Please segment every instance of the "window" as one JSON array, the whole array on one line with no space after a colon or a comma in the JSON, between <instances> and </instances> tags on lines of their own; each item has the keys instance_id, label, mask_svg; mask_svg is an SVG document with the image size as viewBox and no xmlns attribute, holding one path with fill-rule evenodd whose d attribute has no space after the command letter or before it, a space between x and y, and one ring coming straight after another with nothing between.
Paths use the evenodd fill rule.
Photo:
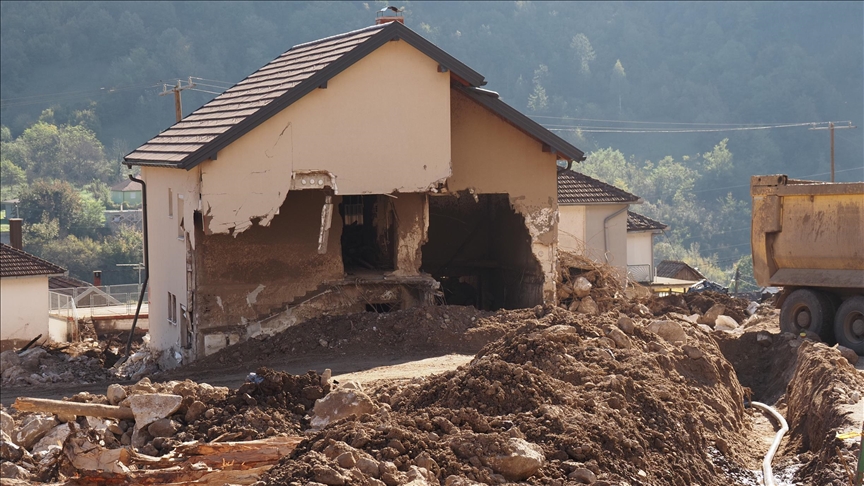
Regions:
<instances>
[{"instance_id":1,"label":"window","mask_svg":"<svg viewBox=\"0 0 864 486\"><path fill-rule=\"evenodd\" d=\"M168 292L168 321L171 323L176 325L177 321L177 313L176 296L170 292Z\"/></svg>"},{"instance_id":2,"label":"window","mask_svg":"<svg viewBox=\"0 0 864 486\"><path fill-rule=\"evenodd\" d=\"M169 188L168 191L168 212L169 218L173 218L173 192L171 188Z\"/></svg>"},{"instance_id":3,"label":"window","mask_svg":"<svg viewBox=\"0 0 864 486\"><path fill-rule=\"evenodd\" d=\"M184 196L178 193L177 198L177 217L178 239L183 240L184 238L184 220L183 216L184 212L184 207L183 203L184 199Z\"/></svg>"}]
</instances>

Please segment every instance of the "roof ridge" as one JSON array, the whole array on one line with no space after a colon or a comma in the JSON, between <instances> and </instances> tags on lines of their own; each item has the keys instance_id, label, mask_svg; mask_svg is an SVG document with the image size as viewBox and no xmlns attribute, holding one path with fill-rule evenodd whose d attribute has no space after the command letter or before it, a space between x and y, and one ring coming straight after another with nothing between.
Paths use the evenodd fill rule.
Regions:
<instances>
[{"instance_id":1,"label":"roof ridge","mask_svg":"<svg viewBox=\"0 0 864 486\"><path fill-rule=\"evenodd\" d=\"M54 271L59 270L59 273L65 274L67 270L60 266L23 250L4 243L0 243L0 249L1 249L21 257L27 258L33 263L43 266L43 269Z\"/></svg>"},{"instance_id":2,"label":"roof ridge","mask_svg":"<svg viewBox=\"0 0 864 486\"><path fill-rule=\"evenodd\" d=\"M342 33L327 37L295 45L285 51L273 60L277 59L283 55L296 49L307 47L333 40L335 40L371 30L386 28L390 23L373 25L347 32Z\"/></svg>"}]
</instances>

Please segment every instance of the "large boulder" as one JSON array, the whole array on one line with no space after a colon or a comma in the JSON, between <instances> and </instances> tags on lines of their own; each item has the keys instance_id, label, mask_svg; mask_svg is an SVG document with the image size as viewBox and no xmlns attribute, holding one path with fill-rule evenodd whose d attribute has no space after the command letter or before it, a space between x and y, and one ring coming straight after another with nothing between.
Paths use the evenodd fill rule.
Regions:
<instances>
[{"instance_id":1,"label":"large boulder","mask_svg":"<svg viewBox=\"0 0 864 486\"><path fill-rule=\"evenodd\" d=\"M592 288L592 284L584 277L580 276L575 281L573 285L573 295L577 298L581 299L588 296Z\"/></svg>"},{"instance_id":2,"label":"large boulder","mask_svg":"<svg viewBox=\"0 0 864 486\"><path fill-rule=\"evenodd\" d=\"M714 329L722 331L733 331L738 328L738 324L735 319L729 316L723 315L719 315L715 320Z\"/></svg>"},{"instance_id":3,"label":"large boulder","mask_svg":"<svg viewBox=\"0 0 864 486\"><path fill-rule=\"evenodd\" d=\"M510 438L506 444L505 450L500 454L486 458L489 465L494 471L502 475L510 481L522 481L534 475L543 465L545 461L545 457L539 445L528 442L520 438Z\"/></svg>"},{"instance_id":4,"label":"large boulder","mask_svg":"<svg viewBox=\"0 0 864 486\"><path fill-rule=\"evenodd\" d=\"M182 402L182 398L180 395L153 393L151 394L133 395L127 399L129 405L135 418L135 429L139 430L160 419L170 416L178 410Z\"/></svg>"},{"instance_id":5,"label":"large boulder","mask_svg":"<svg viewBox=\"0 0 864 486\"><path fill-rule=\"evenodd\" d=\"M310 425L313 429L320 429L332 422L352 415L359 416L366 413L374 413L379 408L367 394L359 390L339 388L333 391L323 398L316 400L312 411Z\"/></svg>"},{"instance_id":6,"label":"large boulder","mask_svg":"<svg viewBox=\"0 0 864 486\"><path fill-rule=\"evenodd\" d=\"M600 311L598 306L594 300L589 296L585 296L587 297L582 298L580 303L577 309L577 312L594 316L599 315Z\"/></svg>"},{"instance_id":7,"label":"large boulder","mask_svg":"<svg viewBox=\"0 0 864 486\"><path fill-rule=\"evenodd\" d=\"M3 411L0 411L0 430L5 433L10 437L12 436L15 429L15 422L13 418L7 413Z\"/></svg>"},{"instance_id":8,"label":"large boulder","mask_svg":"<svg viewBox=\"0 0 864 486\"><path fill-rule=\"evenodd\" d=\"M710 308L701 316L697 320L698 323L710 325L714 325L715 322L718 316L723 315L726 309L726 306L722 304L715 304Z\"/></svg>"},{"instance_id":9,"label":"large boulder","mask_svg":"<svg viewBox=\"0 0 864 486\"><path fill-rule=\"evenodd\" d=\"M16 462L22 458L24 454L24 449L19 446L12 441L9 435L4 432L0 432L0 460L5 461L11 461Z\"/></svg>"},{"instance_id":10,"label":"large boulder","mask_svg":"<svg viewBox=\"0 0 864 486\"><path fill-rule=\"evenodd\" d=\"M46 451L52 447L62 448L63 445L71 433L71 429L68 423L64 423L54 428L35 444L31 452L36 454L42 451Z\"/></svg>"},{"instance_id":11,"label":"large boulder","mask_svg":"<svg viewBox=\"0 0 864 486\"><path fill-rule=\"evenodd\" d=\"M59 424L53 417L48 417L40 415L32 415L22 423L22 424L12 436L12 438L15 443L28 450L48 433Z\"/></svg>"},{"instance_id":12,"label":"large boulder","mask_svg":"<svg viewBox=\"0 0 864 486\"><path fill-rule=\"evenodd\" d=\"M687 336L682 326L677 321L663 320L654 320L645 328L648 330L656 334L667 342L676 343L682 343L686 341Z\"/></svg>"}]
</instances>

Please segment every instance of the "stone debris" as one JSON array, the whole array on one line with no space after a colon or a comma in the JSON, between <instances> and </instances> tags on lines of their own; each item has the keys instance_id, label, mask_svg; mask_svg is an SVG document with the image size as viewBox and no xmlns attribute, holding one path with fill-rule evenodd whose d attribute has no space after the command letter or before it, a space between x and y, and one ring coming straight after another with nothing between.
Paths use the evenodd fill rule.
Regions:
<instances>
[{"instance_id":1,"label":"stone debris","mask_svg":"<svg viewBox=\"0 0 864 486\"><path fill-rule=\"evenodd\" d=\"M646 326L647 330L656 334L667 342L674 343L681 343L686 342L687 336L681 324L675 321L667 320L655 320Z\"/></svg>"},{"instance_id":2,"label":"stone debris","mask_svg":"<svg viewBox=\"0 0 864 486\"><path fill-rule=\"evenodd\" d=\"M353 415L359 416L365 413L373 413L377 411L378 407L367 394L359 390L351 388L340 388L330 392L326 397L316 401L311 416L310 424L313 429L319 429L325 427L330 423Z\"/></svg>"},{"instance_id":3,"label":"stone debris","mask_svg":"<svg viewBox=\"0 0 864 486\"><path fill-rule=\"evenodd\" d=\"M738 323L732 317L724 315L719 315L715 320L714 325L714 329L721 331L734 331L738 329Z\"/></svg>"}]
</instances>

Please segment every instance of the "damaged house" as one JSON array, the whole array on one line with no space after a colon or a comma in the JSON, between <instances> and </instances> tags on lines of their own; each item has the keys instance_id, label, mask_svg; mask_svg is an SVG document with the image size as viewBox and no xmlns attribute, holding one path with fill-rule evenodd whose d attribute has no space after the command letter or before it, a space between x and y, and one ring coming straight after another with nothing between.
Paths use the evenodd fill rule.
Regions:
<instances>
[{"instance_id":1,"label":"damaged house","mask_svg":"<svg viewBox=\"0 0 864 486\"><path fill-rule=\"evenodd\" d=\"M275 332L312 316L370 310L382 312L438 301L487 309L527 307L554 300L557 239L556 177L558 161L582 161L584 153L502 102L496 93L482 89L485 78L414 32L396 17L367 28L295 46L126 156L125 163L140 166L145 191L150 263L150 345L177 359L191 360L261 333Z\"/></svg>"}]
</instances>

